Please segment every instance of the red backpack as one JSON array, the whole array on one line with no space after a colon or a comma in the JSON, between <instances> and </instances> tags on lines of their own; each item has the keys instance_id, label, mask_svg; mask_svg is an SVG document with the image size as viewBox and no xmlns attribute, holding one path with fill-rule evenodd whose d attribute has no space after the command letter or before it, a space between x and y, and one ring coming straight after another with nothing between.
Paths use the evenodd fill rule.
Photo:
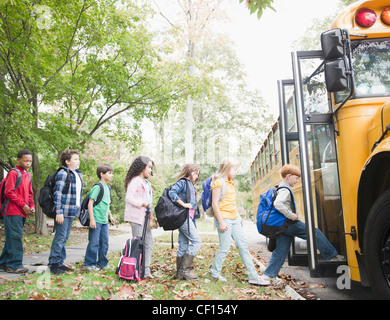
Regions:
<instances>
[{"instance_id":1,"label":"red backpack","mask_svg":"<svg viewBox=\"0 0 390 320\"><path fill-rule=\"evenodd\" d=\"M3 216L5 216L8 206L9 200L7 199L6 198L4 194L5 188L5 182L7 178L6 176L0 183L0 219L3 219ZM18 168L13 168L10 170L15 170L17 173L17 177L14 188L14 191L18 188L20 184L22 179L22 175ZM31 175L30 178L31 180Z\"/></svg>"}]
</instances>

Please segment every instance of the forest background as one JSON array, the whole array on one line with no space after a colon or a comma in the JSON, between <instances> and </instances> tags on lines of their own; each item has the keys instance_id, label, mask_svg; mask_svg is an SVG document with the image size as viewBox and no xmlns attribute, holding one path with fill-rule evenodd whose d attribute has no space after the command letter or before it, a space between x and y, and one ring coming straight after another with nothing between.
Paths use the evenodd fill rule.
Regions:
<instances>
[{"instance_id":1,"label":"forest background","mask_svg":"<svg viewBox=\"0 0 390 320\"><path fill-rule=\"evenodd\" d=\"M59 167L58 155L67 148L77 149L80 153L85 195L97 181L96 166L105 163L114 167L111 210L117 222L122 222L125 202L124 178L133 159L140 155L150 156L156 164L151 180L155 203L165 187L173 183L185 163L197 163L201 169L201 176L196 187L199 199L202 191L201 182L217 170L219 162L226 156L236 157L241 162L241 169L237 178L239 190L238 202L242 213L249 216L252 205L249 167L254 155L275 120L259 90L249 89L245 73L234 49L234 44L224 32L217 27L218 22L229 20L227 7L235 0L174 0L175 15L168 15L161 0L74 0L70 1L54 0L31 1L27 0L0 0L0 179L16 164L16 153L24 147L33 153L33 179L34 199L37 209L34 220L36 234L47 234L46 217L39 208L37 199L46 177ZM332 17L327 17L316 24L299 42L300 49L316 49L320 31L327 28ZM272 9L272 0L249 1L249 11L261 17L264 9ZM164 27L153 22L157 14L167 21ZM341 6L354 1L340 1Z\"/></svg>"}]
</instances>

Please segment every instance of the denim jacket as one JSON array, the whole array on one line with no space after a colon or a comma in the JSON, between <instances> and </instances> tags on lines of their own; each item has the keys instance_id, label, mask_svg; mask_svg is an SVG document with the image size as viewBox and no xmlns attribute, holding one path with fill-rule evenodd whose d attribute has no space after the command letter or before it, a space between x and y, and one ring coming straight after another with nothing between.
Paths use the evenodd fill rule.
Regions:
<instances>
[{"instance_id":1,"label":"denim jacket","mask_svg":"<svg viewBox=\"0 0 390 320\"><path fill-rule=\"evenodd\" d=\"M188 180L189 179L184 179L181 179L171 186L171 188L169 192L169 195L172 201L175 202L180 198L185 203L191 203L193 209L197 209L197 202L196 200L194 187L193 183ZM190 199L187 199L187 181L189 182L190 190Z\"/></svg>"}]
</instances>

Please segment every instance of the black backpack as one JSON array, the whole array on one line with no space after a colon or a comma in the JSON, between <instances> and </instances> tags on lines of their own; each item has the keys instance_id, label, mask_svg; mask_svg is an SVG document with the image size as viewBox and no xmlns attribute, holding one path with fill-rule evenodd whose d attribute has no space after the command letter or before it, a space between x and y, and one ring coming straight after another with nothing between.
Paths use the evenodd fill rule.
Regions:
<instances>
[{"instance_id":1,"label":"black backpack","mask_svg":"<svg viewBox=\"0 0 390 320\"><path fill-rule=\"evenodd\" d=\"M54 200L54 196L55 178L58 172L64 168L60 168L53 174L48 176L45 182L43 187L41 188L38 200L40 206L45 215L50 218L54 219L56 215L55 211ZM70 186L71 178L69 171L67 171L67 178L64 187L62 191L63 194L67 194Z\"/></svg>"},{"instance_id":2,"label":"black backpack","mask_svg":"<svg viewBox=\"0 0 390 320\"><path fill-rule=\"evenodd\" d=\"M80 218L80 224L83 226L89 226L90 222L89 214L88 209L88 205L90 198L90 191L84 199L83 200L80 209L79 220ZM101 182L97 182L94 186L99 185L100 189L99 193L96 200L93 205L94 207L100 203L103 197L104 193L104 188ZM110 192L111 194L111 189L109 185L108 184Z\"/></svg>"},{"instance_id":3,"label":"black backpack","mask_svg":"<svg viewBox=\"0 0 390 320\"><path fill-rule=\"evenodd\" d=\"M155 207L156 216L159 226L163 227L164 231L171 230L175 230L182 226L183 224L189 216L189 209L185 208L179 204L172 201L169 195L169 191L172 187L170 186L165 188L162 195L159 199ZM190 199L189 183L187 179L185 179L187 184L187 199Z\"/></svg>"}]
</instances>

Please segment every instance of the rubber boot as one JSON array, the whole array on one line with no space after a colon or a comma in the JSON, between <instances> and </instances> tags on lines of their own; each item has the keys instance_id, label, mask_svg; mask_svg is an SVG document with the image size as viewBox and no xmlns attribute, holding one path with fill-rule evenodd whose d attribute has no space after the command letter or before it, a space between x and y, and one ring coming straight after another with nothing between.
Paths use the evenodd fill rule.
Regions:
<instances>
[{"instance_id":1,"label":"rubber boot","mask_svg":"<svg viewBox=\"0 0 390 320\"><path fill-rule=\"evenodd\" d=\"M191 265L193 261L194 258L195 257L186 253L182 258L180 270L180 274L178 278L178 279L182 280L181 279L189 280L198 279L198 276L197 276L191 272Z\"/></svg>"},{"instance_id":2,"label":"rubber boot","mask_svg":"<svg viewBox=\"0 0 390 320\"><path fill-rule=\"evenodd\" d=\"M178 257L177 255L176 260L176 272L175 279L181 279L179 278L183 275L181 275L181 271L180 267L181 269L182 259L184 257Z\"/></svg>"}]
</instances>

